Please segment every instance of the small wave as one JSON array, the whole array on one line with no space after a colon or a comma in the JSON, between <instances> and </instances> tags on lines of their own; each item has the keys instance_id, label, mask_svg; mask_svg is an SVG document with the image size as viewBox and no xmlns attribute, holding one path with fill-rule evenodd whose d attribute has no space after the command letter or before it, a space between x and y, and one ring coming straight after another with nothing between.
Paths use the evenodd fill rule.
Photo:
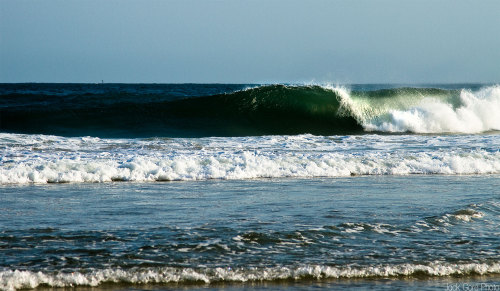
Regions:
<instances>
[{"instance_id":1,"label":"small wave","mask_svg":"<svg viewBox=\"0 0 500 291\"><path fill-rule=\"evenodd\" d=\"M447 213L440 216L427 217L426 219L417 222L415 226L414 230L423 231L423 230L428 231L449 232L448 227L459 224L470 223L480 219L484 218L485 213L475 209L473 204L470 208L461 209L451 213Z\"/></svg>"},{"instance_id":2,"label":"small wave","mask_svg":"<svg viewBox=\"0 0 500 291\"><path fill-rule=\"evenodd\" d=\"M461 263L457 264L434 262L436 263L421 264L381 265L365 267L340 267L317 265L311 265L295 267L240 268L178 268L172 267L141 269L107 269L66 273L62 272L51 273L30 271L8 270L0 271L0 290L16 290L44 286L57 287L98 286L104 283L155 284L182 283L189 284L195 283L208 284L223 282L240 282L312 279L319 280L324 279L377 278L400 277L432 277L455 276L465 277L477 275L500 274L500 263Z\"/></svg>"},{"instance_id":3,"label":"small wave","mask_svg":"<svg viewBox=\"0 0 500 291\"><path fill-rule=\"evenodd\" d=\"M465 210L461 210L457 211L451 215L454 219L460 220L462 221L469 222L475 219L483 218L484 217L484 213L470 209L463 209Z\"/></svg>"}]
</instances>

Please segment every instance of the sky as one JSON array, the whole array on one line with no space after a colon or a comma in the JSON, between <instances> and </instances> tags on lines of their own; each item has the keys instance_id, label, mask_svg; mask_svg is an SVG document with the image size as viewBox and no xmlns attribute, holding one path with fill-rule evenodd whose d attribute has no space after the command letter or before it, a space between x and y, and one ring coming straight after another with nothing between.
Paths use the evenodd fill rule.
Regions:
<instances>
[{"instance_id":1,"label":"sky","mask_svg":"<svg viewBox=\"0 0 500 291\"><path fill-rule=\"evenodd\" d=\"M308 1L282 0L167 0L163 1L135 0L43 0L0 0L0 82L58 82L171 83L413 83L458 83L465 82L500 83L500 1L428 0L312 0Z\"/></svg>"}]
</instances>

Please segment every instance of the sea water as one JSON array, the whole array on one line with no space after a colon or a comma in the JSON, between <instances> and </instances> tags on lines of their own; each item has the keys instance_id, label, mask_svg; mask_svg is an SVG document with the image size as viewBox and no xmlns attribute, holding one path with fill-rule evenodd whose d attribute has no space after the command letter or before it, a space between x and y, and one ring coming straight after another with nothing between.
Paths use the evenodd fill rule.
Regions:
<instances>
[{"instance_id":1,"label":"sea water","mask_svg":"<svg viewBox=\"0 0 500 291\"><path fill-rule=\"evenodd\" d=\"M1 240L2 267L1 282L4 289L44 287L101 286L108 288L178 288L193 287L242 289L246 287L291 288L295 286L300 289L319 285L332 287L349 286L365 287L410 286L443 289L449 284L498 283L500 270L499 249L500 180L495 176L373 176L341 178L218 180L165 183L121 183L2 186L0 221L2 225Z\"/></svg>"},{"instance_id":2,"label":"sea water","mask_svg":"<svg viewBox=\"0 0 500 291\"><path fill-rule=\"evenodd\" d=\"M490 85L449 85L431 86L357 85L349 86L247 85L1 84L0 113L0 289L11 290L33 288L76 287L80 289L270 289L314 289L318 288L401 289L496 290L500 288L500 150L499 86Z\"/></svg>"}]
</instances>

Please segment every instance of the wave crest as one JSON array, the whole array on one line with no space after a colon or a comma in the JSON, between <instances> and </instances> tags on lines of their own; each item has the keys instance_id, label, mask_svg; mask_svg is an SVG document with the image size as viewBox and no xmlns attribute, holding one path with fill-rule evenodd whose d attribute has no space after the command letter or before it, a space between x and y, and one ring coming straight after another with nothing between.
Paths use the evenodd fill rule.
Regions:
<instances>
[{"instance_id":1,"label":"wave crest","mask_svg":"<svg viewBox=\"0 0 500 291\"><path fill-rule=\"evenodd\" d=\"M367 267L339 267L319 265L311 265L295 267L240 268L208 268L202 269L166 267L162 268L138 269L125 270L121 269L112 269L96 270L88 272L54 273L11 270L0 271L0 289L5 290L14 290L30 288L46 285L54 287L98 286L104 283L160 284L177 283L193 283L210 284L220 282L280 281L285 280L293 281L303 279L341 279L364 278L413 277L430 277L459 276L464 277L477 275L500 274L500 263L461 263L455 264L434 262L436 263L423 264L380 265Z\"/></svg>"},{"instance_id":2,"label":"wave crest","mask_svg":"<svg viewBox=\"0 0 500 291\"><path fill-rule=\"evenodd\" d=\"M431 133L477 133L496 130L500 130L500 115L498 115L500 108L500 85L484 88L477 92L473 92L469 90L461 90L458 96L450 96L450 98L437 98L433 96L424 96L413 105L406 108L393 108L381 114L360 120L363 126L367 131L398 132Z\"/></svg>"}]
</instances>

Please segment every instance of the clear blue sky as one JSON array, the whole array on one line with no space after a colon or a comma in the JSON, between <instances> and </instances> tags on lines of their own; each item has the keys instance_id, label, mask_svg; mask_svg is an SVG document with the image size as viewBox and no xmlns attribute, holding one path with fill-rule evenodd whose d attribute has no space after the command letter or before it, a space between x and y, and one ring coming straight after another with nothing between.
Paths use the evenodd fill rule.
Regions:
<instances>
[{"instance_id":1,"label":"clear blue sky","mask_svg":"<svg viewBox=\"0 0 500 291\"><path fill-rule=\"evenodd\" d=\"M138 82L175 83L179 82L220 83L324 82L343 83L379 83L500 82L500 1L426 0L347 0L343 1L241 0L216 1L206 0L151 1L111 0L61 1L0 0L0 82Z\"/></svg>"}]
</instances>

